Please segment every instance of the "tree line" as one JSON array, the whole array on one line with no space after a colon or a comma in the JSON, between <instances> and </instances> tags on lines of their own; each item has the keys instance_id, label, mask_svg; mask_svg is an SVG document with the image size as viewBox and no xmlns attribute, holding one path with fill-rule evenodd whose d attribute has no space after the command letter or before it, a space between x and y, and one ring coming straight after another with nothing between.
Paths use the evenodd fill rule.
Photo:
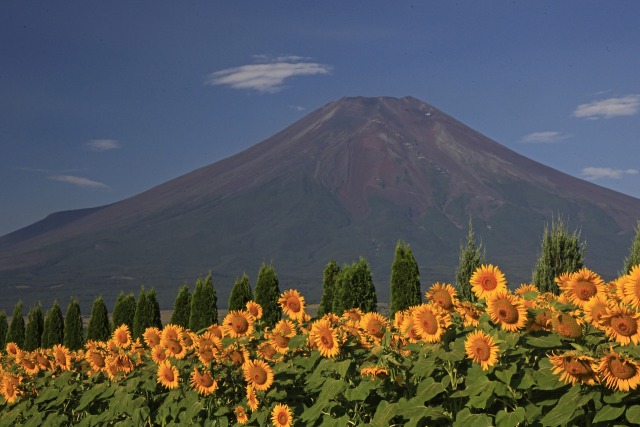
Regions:
<instances>
[{"instance_id":1,"label":"tree line","mask_svg":"<svg viewBox=\"0 0 640 427\"><path fill-rule=\"evenodd\" d=\"M106 341L118 326L126 324L136 340L149 327L162 328L159 305L154 289L146 291L142 285L137 301L133 293L125 295L122 291L116 301L110 322L107 309L101 295L94 300L85 336L78 300L72 297L64 317L57 299L45 315L40 304L30 309L25 323L23 315L23 304L21 300L15 305L10 325L4 311L0 312L0 349L4 349L7 343L12 342L29 351L61 344L72 350L81 349L86 340ZM361 257L358 261L340 267L333 258L323 270L323 291L317 314L318 317L328 313L342 314L345 310L357 308L365 312L376 311L377 298L370 267L365 258ZM540 251L531 282L543 292L559 293L559 288L554 279L564 273L572 273L583 267L586 244L578 231L570 232L559 217L544 227ZM170 323L198 331L218 322L217 297L210 272L204 279L198 278L193 293L189 293L189 284L183 284L176 297ZM282 318L282 311L278 302L281 293L278 279L272 264L262 263L253 292L246 272L235 281L228 302L228 310L244 310L248 301L254 301L262 306L265 325L273 326ZM390 280L390 315L421 303L422 299L418 266L409 244L399 240L396 245ZM485 253L482 242L477 242L470 219L466 244L461 244L456 275L455 287L460 299L475 303L475 297L468 282L475 270L485 263ZM640 264L640 220L635 228L636 234L620 274L628 274L634 265Z\"/></svg>"}]
</instances>

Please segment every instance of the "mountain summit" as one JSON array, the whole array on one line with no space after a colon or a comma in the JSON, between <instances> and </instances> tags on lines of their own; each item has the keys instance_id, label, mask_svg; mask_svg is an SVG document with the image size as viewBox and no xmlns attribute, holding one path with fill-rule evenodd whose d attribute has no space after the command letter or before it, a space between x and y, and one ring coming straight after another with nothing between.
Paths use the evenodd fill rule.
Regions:
<instances>
[{"instance_id":1,"label":"mountain summit","mask_svg":"<svg viewBox=\"0 0 640 427\"><path fill-rule=\"evenodd\" d=\"M323 267L334 257L340 264L365 256L371 265L380 300L388 299L388 282L395 244L399 238L409 242L419 263L423 288L435 281L454 281L459 248L471 216L476 234L486 245L488 262L500 265L513 285L530 279L544 226L555 214L564 216L572 227L579 227L588 244L586 265L610 278L620 269L633 235L633 228L640 215L640 200L570 176L522 156L475 131L437 109L414 98L356 97L329 103L275 135L238 154L199 169L120 202L101 207L53 214L41 221L0 238L0 286L2 291L19 289L24 299L48 301L74 294L88 303L97 293L112 301L121 290L136 292L140 285L155 287L162 304L169 308L179 285L212 271L220 302L225 303L234 279L244 272L256 273L262 261L273 262L283 288L297 287L312 301L320 298Z\"/></svg>"}]
</instances>

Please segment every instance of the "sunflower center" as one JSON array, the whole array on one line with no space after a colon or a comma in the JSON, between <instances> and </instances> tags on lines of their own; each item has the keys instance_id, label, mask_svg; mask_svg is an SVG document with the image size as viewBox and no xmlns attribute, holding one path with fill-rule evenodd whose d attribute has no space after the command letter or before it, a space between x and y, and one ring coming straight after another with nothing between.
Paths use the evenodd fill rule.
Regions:
<instances>
[{"instance_id":1,"label":"sunflower center","mask_svg":"<svg viewBox=\"0 0 640 427\"><path fill-rule=\"evenodd\" d=\"M236 350L234 350L231 354L231 359L234 364L243 364L245 360L244 359L244 355L240 352Z\"/></svg>"},{"instance_id":2,"label":"sunflower center","mask_svg":"<svg viewBox=\"0 0 640 427\"><path fill-rule=\"evenodd\" d=\"M165 369L164 374L165 381L172 382L174 381L174 374L172 369Z\"/></svg>"},{"instance_id":3,"label":"sunflower center","mask_svg":"<svg viewBox=\"0 0 640 427\"><path fill-rule=\"evenodd\" d=\"M182 350L182 346L179 342L174 340L170 340L167 345L168 349L174 354L179 354Z\"/></svg>"},{"instance_id":4,"label":"sunflower center","mask_svg":"<svg viewBox=\"0 0 640 427\"><path fill-rule=\"evenodd\" d=\"M283 348L288 346L290 338L277 334L275 335L274 336L274 340L279 347Z\"/></svg>"},{"instance_id":5,"label":"sunflower center","mask_svg":"<svg viewBox=\"0 0 640 427\"><path fill-rule=\"evenodd\" d=\"M328 336L325 334L323 334L320 338L320 340L325 347L329 347L333 345L332 339Z\"/></svg>"},{"instance_id":6,"label":"sunflower center","mask_svg":"<svg viewBox=\"0 0 640 427\"><path fill-rule=\"evenodd\" d=\"M497 281L494 279L490 277L486 277L483 282L483 286L484 290L488 290L489 291L494 290L497 286Z\"/></svg>"},{"instance_id":7,"label":"sunflower center","mask_svg":"<svg viewBox=\"0 0 640 427\"><path fill-rule=\"evenodd\" d=\"M243 316L239 316L234 318L231 320L231 327L235 333L239 334L246 333L249 328L249 324L248 320L244 317Z\"/></svg>"},{"instance_id":8,"label":"sunflower center","mask_svg":"<svg viewBox=\"0 0 640 427\"><path fill-rule=\"evenodd\" d=\"M208 388L212 386L213 385L213 381L212 377L207 374L203 374L205 375L200 375L196 376L197 379L199 384L204 387Z\"/></svg>"},{"instance_id":9,"label":"sunflower center","mask_svg":"<svg viewBox=\"0 0 640 427\"><path fill-rule=\"evenodd\" d=\"M546 311L544 311L535 316L535 323L543 327L546 327L550 319L550 312Z\"/></svg>"},{"instance_id":10,"label":"sunflower center","mask_svg":"<svg viewBox=\"0 0 640 427\"><path fill-rule=\"evenodd\" d=\"M377 338L381 338L383 335L382 323L376 320L372 320L374 321L369 322L367 326L367 332L371 335Z\"/></svg>"},{"instance_id":11,"label":"sunflower center","mask_svg":"<svg viewBox=\"0 0 640 427\"><path fill-rule=\"evenodd\" d=\"M296 313L300 311L301 307L301 305L299 299L294 296L287 298L286 304L289 309L293 312Z\"/></svg>"},{"instance_id":12,"label":"sunflower center","mask_svg":"<svg viewBox=\"0 0 640 427\"><path fill-rule=\"evenodd\" d=\"M582 329L574 318L566 314L562 314L557 320L554 325L556 330L559 335L569 338L576 338L582 335Z\"/></svg>"},{"instance_id":13,"label":"sunflower center","mask_svg":"<svg viewBox=\"0 0 640 427\"><path fill-rule=\"evenodd\" d=\"M611 327L620 335L627 337L634 335L637 331L637 325L633 318L625 314L620 315L615 317L611 322Z\"/></svg>"},{"instance_id":14,"label":"sunflower center","mask_svg":"<svg viewBox=\"0 0 640 427\"><path fill-rule=\"evenodd\" d=\"M488 360L490 357L490 348L488 344L484 341L480 340L476 340L473 346L473 350L474 356L477 360L484 361Z\"/></svg>"},{"instance_id":15,"label":"sunflower center","mask_svg":"<svg viewBox=\"0 0 640 427\"><path fill-rule=\"evenodd\" d=\"M436 334L438 330L438 319L430 312L425 312L421 314L419 321L421 327L423 331L430 335Z\"/></svg>"},{"instance_id":16,"label":"sunflower center","mask_svg":"<svg viewBox=\"0 0 640 427\"><path fill-rule=\"evenodd\" d=\"M250 376L255 383L259 385L262 385L266 383L267 379L267 372L263 369L259 367L255 366L251 368L250 375Z\"/></svg>"},{"instance_id":17,"label":"sunflower center","mask_svg":"<svg viewBox=\"0 0 640 427\"><path fill-rule=\"evenodd\" d=\"M510 324L517 323L519 316L517 308L506 299L501 299L494 302L494 306L496 314L499 320L504 323Z\"/></svg>"},{"instance_id":18,"label":"sunflower center","mask_svg":"<svg viewBox=\"0 0 640 427\"><path fill-rule=\"evenodd\" d=\"M450 295L447 291L443 290L439 290L434 293L432 299L434 302L447 311L453 307L453 302Z\"/></svg>"},{"instance_id":19,"label":"sunflower center","mask_svg":"<svg viewBox=\"0 0 640 427\"><path fill-rule=\"evenodd\" d=\"M103 368L105 365L105 361L103 357L100 354L96 353L92 353L92 363L96 366L100 368Z\"/></svg>"},{"instance_id":20,"label":"sunflower center","mask_svg":"<svg viewBox=\"0 0 640 427\"><path fill-rule=\"evenodd\" d=\"M605 304L598 304L593 307L591 311L591 316L593 320L595 323L599 323L600 319L601 319L602 315L606 314L607 310Z\"/></svg>"},{"instance_id":21,"label":"sunflower center","mask_svg":"<svg viewBox=\"0 0 640 427\"><path fill-rule=\"evenodd\" d=\"M593 283L586 281L582 281L576 283L574 290L576 296L580 299L584 301L588 301L592 296L596 295L597 291L597 287Z\"/></svg>"},{"instance_id":22,"label":"sunflower center","mask_svg":"<svg viewBox=\"0 0 640 427\"><path fill-rule=\"evenodd\" d=\"M288 418L287 414L286 414L282 412L278 416L278 422L283 425L286 425L288 422Z\"/></svg>"},{"instance_id":23,"label":"sunflower center","mask_svg":"<svg viewBox=\"0 0 640 427\"><path fill-rule=\"evenodd\" d=\"M609 362L609 370L616 378L626 380L632 378L636 373L636 369L632 365L622 358L618 357L612 357Z\"/></svg>"}]
</instances>

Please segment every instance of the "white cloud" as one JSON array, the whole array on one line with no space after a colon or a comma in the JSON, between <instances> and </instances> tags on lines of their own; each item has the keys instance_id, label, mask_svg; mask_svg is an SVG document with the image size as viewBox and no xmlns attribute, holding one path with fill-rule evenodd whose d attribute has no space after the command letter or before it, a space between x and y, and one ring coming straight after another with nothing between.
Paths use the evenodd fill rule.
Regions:
<instances>
[{"instance_id":1,"label":"white cloud","mask_svg":"<svg viewBox=\"0 0 640 427\"><path fill-rule=\"evenodd\" d=\"M553 143L558 142L565 139L570 138L570 135L564 134L560 132L552 131L543 131L539 132L534 132L526 135L521 138L519 142L526 143Z\"/></svg>"},{"instance_id":2,"label":"white cloud","mask_svg":"<svg viewBox=\"0 0 640 427\"><path fill-rule=\"evenodd\" d=\"M61 182L67 183L81 187L88 188L105 189L109 189L110 187L103 183L86 178L72 175L53 175L48 177L48 179Z\"/></svg>"},{"instance_id":3,"label":"white cloud","mask_svg":"<svg viewBox=\"0 0 640 427\"><path fill-rule=\"evenodd\" d=\"M262 63L241 66L222 70L211 73L205 81L206 85L223 85L238 89L244 89L253 90L264 93L274 93L280 91L285 80L292 77L306 75L330 74L332 67L314 62L299 62L310 58L289 55L287 56L272 57L265 55L258 55L253 58Z\"/></svg>"},{"instance_id":4,"label":"white cloud","mask_svg":"<svg viewBox=\"0 0 640 427\"><path fill-rule=\"evenodd\" d=\"M582 174L586 179L590 180L594 180L604 178L619 179L626 175L634 175L639 173L639 171L635 169L625 169L627 170L620 169L597 167L587 167L582 169Z\"/></svg>"},{"instance_id":5,"label":"white cloud","mask_svg":"<svg viewBox=\"0 0 640 427\"><path fill-rule=\"evenodd\" d=\"M92 151L102 152L110 150L117 149L120 147L120 143L118 141L110 139L94 139L84 144L86 148Z\"/></svg>"},{"instance_id":6,"label":"white cloud","mask_svg":"<svg viewBox=\"0 0 640 427\"><path fill-rule=\"evenodd\" d=\"M594 101L590 103L579 105L573 113L573 117L595 119L602 117L609 118L620 116L628 116L635 115L640 108L640 95L634 94L618 98L611 98Z\"/></svg>"}]
</instances>

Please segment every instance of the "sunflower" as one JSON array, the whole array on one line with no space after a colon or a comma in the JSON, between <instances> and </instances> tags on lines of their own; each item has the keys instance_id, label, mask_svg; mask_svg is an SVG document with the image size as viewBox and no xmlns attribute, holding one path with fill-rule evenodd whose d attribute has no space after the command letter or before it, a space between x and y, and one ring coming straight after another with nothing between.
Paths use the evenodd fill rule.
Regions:
<instances>
[{"instance_id":1,"label":"sunflower","mask_svg":"<svg viewBox=\"0 0 640 427\"><path fill-rule=\"evenodd\" d=\"M114 355L115 355L119 354L121 349L118 343L112 338L108 340L106 344L106 348L109 354Z\"/></svg>"},{"instance_id":2,"label":"sunflower","mask_svg":"<svg viewBox=\"0 0 640 427\"><path fill-rule=\"evenodd\" d=\"M114 358L113 363L118 372L123 372L126 374L130 373L133 369L133 364L130 358L126 354L121 354Z\"/></svg>"},{"instance_id":3,"label":"sunflower","mask_svg":"<svg viewBox=\"0 0 640 427\"><path fill-rule=\"evenodd\" d=\"M51 370L52 368L52 364L44 350L40 350L35 352L35 358L36 362L40 365L41 370Z\"/></svg>"},{"instance_id":4,"label":"sunflower","mask_svg":"<svg viewBox=\"0 0 640 427\"><path fill-rule=\"evenodd\" d=\"M100 350L94 349L96 350L90 350L86 352L85 357L86 360L94 371L102 371L106 368L106 364L105 357Z\"/></svg>"},{"instance_id":5,"label":"sunflower","mask_svg":"<svg viewBox=\"0 0 640 427\"><path fill-rule=\"evenodd\" d=\"M567 272L563 272L565 273L562 273L554 279L554 281L560 290L570 281L571 277L571 273Z\"/></svg>"},{"instance_id":6,"label":"sunflower","mask_svg":"<svg viewBox=\"0 0 640 427\"><path fill-rule=\"evenodd\" d=\"M68 349L62 345L58 344L53 347L53 353L56 364L59 367L63 370L70 370L72 362L70 353Z\"/></svg>"},{"instance_id":7,"label":"sunflower","mask_svg":"<svg viewBox=\"0 0 640 427\"><path fill-rule=\"evenodd\" d=\"M455 288L451 284L447 284L435 283L431 287L425 294L425 298L435 303L445 310L450 311L454 310L457 302L457 298Z\"/></svg>"},{"instance_id":8,"label":"sunflower","mask_svg":"<svg viewBox=\"0 0 640 427\"><path fill-rule=\"evenodd\" d=\"M640 265L636 265L631 269L630 273L623 277L621 281L621 285L623 296L624 296L623 301L628 304L633 308L637 310L640 306Z\"/></svg>"},{"instance_id":9,"label":"sunflower","mask_svg":"<svg viewBox=\"0 0 640 427\"><path fill-rule=\"evenodd\" d=\"M401 325L398 329L401 333L404 338L408 339L408 341L412 343L418 343L421 339L421 335L418 331L415 325L411 316L406 316L403 321Z\"/></svg>"},{"instance_id":10,"label":"sunflower","mask_svg":"<svg viewBox=\"0 0 640 427\"><path fill-rule=\"evenodd\" d=\"M472 290L478 299L484 299L496 292L502 291L507 289L506 284L507 283L504 275L497 266L483 264L475 270L470 279L470 283L472 287Z\"/></svg>"},{"instance_id":11,"label":"sunflower","mask_svg":"<svg viewBox=\"0 0 640 427\"><path fill-rule=\"evenodd\" d=\"M278 427L290 427L293 425L293 421L291 409L285 404L279 404L274 407L271 413L271 419L273 426Z\"/></svg>"},{"instance_id":12,"label":"sunflower","mask_svg":"<svg viewBox=\"0 0 640 427\"><path fill-rule=\"evenodd\" d=\"M440 307L434 303L417 305L412 313L412 320L417 332L423 340L432 343L439 342L446 328L444 319Z\"/></svg>"},{"instance_id":13,"label":"sunflower","mask_svg":"<svg viewBox=\"0 0 640 427\"><path fill-rule=\"evenodd\" d=\"M530 284L522 283L519 287L514 290L514 294L518 295L519 297L524 298L525 294L529 292L534 292L537 294L540 292L538 287L534 284Z\"/></svg>"},{"instance_id":14,"label":"sunflower","mask_svg":"<svg viewBox=\"0 0 640 427\"><path fill-rule=\"evenodd\" d=\"M230 361L232 365L239 366L244 366L249 360L250 356L248 350L243 347L227 347L225 350L225 358Z\"/></svg>"},{"instance_id":15,"label":"sunflower","mask_svg":"<svg viewBox=\"0 0 640 427\"><path fill-rule=\"evenodd\" d=\"M151 356L153 360L156 364L160 364L161 363L167 359L167 356L166 351L164 347L160 345L156 345L158 346L153 347L151 351Z\"/></svg>"},{"instance_id":16,"label":"sunflower","mask_svg":"<svg viewBox=\"0 0 640 427\"><path fill-rule=\"evenodd\" d=\"M161 338L161 334L160 330L156 327L148 327L143 334L143 338L146 344L150 349L160 344Z\"/></svg>"},{"instance_id":17,"label":"sunflower","mask_svg":"<svg viewBox=\"0 0 640 427\"><path fill-rule=\"evenodd\" d=\"M10 356L16 357L20 351L20 349L16 343L12 342L8 342L6 345L6 353Z\"/></svg>"},{"instance_id":18,"label":"sunflower","mask_svg":"<svg viewBox=\"0 0 640 427\"><path fill-rule=\"evenodd\" d=\"M125 349L131 346L132 342L131 334L129 329L126 324L122 324L116 329L114 331L112 335L112 340L117 344L119 348Z\"/></svg>"},{"instance_id":19,"label":"sunflower","mask_svg":"<svg viewBox=\"0 0 640 427\"><path fill-rule=\"evenodd\" d=\"M461 316L463 323L464 327L475 327L479 325L479 319L482 312L469 302L465 301L460 301L456 307L457 313Z\"/></svg>"},{"instance_id":20,"label":"sunflower","mask_svg":"<svg viewBox=\"0 0 640 427\"><path fill-rule=\"evenodd\" d=\"M282 293L278 301L284 313L291 318L295 320L302 321L304 313L305 303L304 297L300 295L298 291L293 289L291 289Z\"/></svg>"},{"instance_id":21,"label":"sunflower","mask_svg":"<svg viewBox=\"0 0 640 427\"><path fill-rule=\"evenodd\" d=\"M357 325L359 324L364 314L363 314L362 310L356 307L354 308L348 309L344 311L342 316L340 317L343 319L352 324Z\"/></svg>"},{"instance_id":22,"label":"sunflower","mask_svg":"<svg viewBox=\"0 0 640 427\"><path fill-rule=\"evenodd\" d=\"M372 338L376 341L380 341L384 336L385 332L388 327L386 319L382 316L376 312L371 312L364 314L361 319L359 324L359 328L364 331L365 331L368 336Z\"/></svg>"},{"instance_id":23,"label":"sunflower","mask_svg":"<svg viewBox=\"0 0 640 427\"><path fill-rule=\"evenodd\" d=\"M208 332L217 337L221 340L224 338L225 334L223 328L217 324L212 324L207 328L207 332Z\"/></svg>"},{"instance_id":24,"label":"sunflower","mask_svg":"<svg viewBox=\"0 0 640 427\"><path fill-rule=\"evenodd\" d=\"M17 361L27 374L31 376L36 375L40 370L40 366L35 360L34 355L28 352L21 351L16 359Z\"/></svg>"},{"instance_id":25,"label":"sunflower","mask_svg":"<svg viewBox=\"0 0 640 427\"><path fill-rule=\"evenodd\" d=\"M0 394L4 397L8 404L12 404L18 400L22 394L18 387L22 380L22 378L18 376L12 375L8 373L0 373Z\"/></svg>"},{"instance_id":26,"label":"sunflower","mask_svg":"<svg viewBox=\"0 0 640 427\"><path fill-rule=\"evenodd\" d=\"M492 321L496 324L500 324L502 329L507 331L514 332L525 327L527 319L527 313L522 300L512 295L507 291L494 293L488 298L486 311L490 316Z\"/></svg>"},{"instance_id":27,"label":"sunflower","mask_svg":"<svg viewBox=\"0 0 640 427\"><path fill-rule=\"evenodd\" d=\"M374 366L368 367L363 367L360 372L362 377L370 377L370 379L384 379L388 377L389 373L387 369L382 367Z\"/></svg>"},{"instance_id":28,"label":"sunflower","mask_svg":"<svg viewBox=\"0 0 640 427\"><path fill-rule=\"evenodd\" d=\"M332 328L330 323L323 319L321 319L313 323L310 338L320 352L322 356L330 358L335 357L339 354L340 350L336 331Z\"/></svg>"},{"instance_id":29,"label":"sunflower","mask_svg":"<svg viewBox=\"0 0 640 427\"><path fill-rule=\"evenodd\" d=\"M553 354L548 357L553 366L552 371L555 374L560 374L560 380L574 385L578 382L582 384L595 385L597 378L597 370L598 368L596 360L589 356L579 355L572 351L557 355Z\"/></svg>"},{"instance_id":30,"label":"sunflower","mask_svg":"<svg viewBox=\"0 0 640 427\"><path fill-rule=\"evenodd\" d=\"M167 324L163 329L161 333L161 342L171 340L177 341L181 338L183 330L182 326L171 324Z\"/></svg>"},{"instance_id":31,"label":"sunflower","mask_svg":"<svg viewBox=\"0 0 640 427\"><path fill-rule=\"evenodd\" d=\"M263 315L263 311L262 306L254 301L248 301L246 304L246 310L256 319L261 319Z\"/></svg>"},{"instance_id":32,"label":"sunflower","mask_svg":"<svg viewBox=\"0 0 640 427\"><path fill-rule=\"evenodd\" d=\"M617 353L610 347L610 353L602 357L599 362L598 373L608 388L623 392L628 392L637 388L640 383L640 364L634 360L625 357Z\"/></svg>"},{"instance_id":33,"label":"sunflower","mask_svg":"<svg viewBox=\"0 0 640 427\"><path fill-rule=\"evenodd\" d=\"M164 360L158 365L157 374L157 382L161 384L165 387L171 389L177 388L179 384L179 374L178 369L174 366L172 366L168 360Z\"/></svg>"},{"instance_id":34,"label":"sunflower","mask_svg":"<svg viewBox=\"0 0 640 427\"><path fill-rule=\"evenodd\" d=\"M289 351L289 346L290 338L282 333L274 333L269 334L268 341L276 351L283 354Z\"/></svg>"},{"instance_id":35,"label":"sunflower","mask_svg":"<svg viewBox=\"0 0 640 427\"><path fill-rule=\"evenodd\" d=\"M115 379L119 372L118 367L115 362L115 358L118 356L108 356L105 360L105 362L106 366L104 371L107 375L109 379L113 381Z\"/></svg>"},{"instance_id":36,"label":"sunflower","mask_svg":"<svg viewBox=\"0 0 640 427\"><path fill-rule=\"evenodd\" d=\"M265 362L260 360L255 360L253 361L249 360L243 367L244 376L247 383L259 391L265 391L269 389L273 383L274 375L272 368Z\"/></svg>"},{"instance_id":37,"label":"sunflower","mask_svg":"<svg viewBox=\"0 0 640 427\"><path fill-rule=\"evenodd\" d=\"M238 406L234 409L234 413L236 417L237 421L237 423L243 425L247 423L248 422L248 418L247 414L245 410L242 406Z\"/></svg>"},{"instance_id":38,"label":"sunflower","mask_svg":"<svg viewBox=\"0 0 640 427\"><path fill-rule=\"evenodd\" d=\"M559 335L566 338L579 338L583 332L582 322L576 317L569 313L557 312L552 314L550 322L553 330Z\"/></svg>"},{"instance_id":39,"label":"sunflower","mask_svg":"<svg viewBox=\"0 0 640 427\"><path fill-rule=\"evenodd\" d=\"M273 359L277 352L276 348L269 342L263 342L258 346L257 353L258 357L265 360L269 361L273 360Z\"/></svg>"},{"instance_id":40,"label":"sunflower","mask_svg":"<svg viewBox=\"0 0 640 427\"><path fill-rule=\"evenodd\" d=\"M583 305L582 309L584 314L584 318L587 323L589 323L597 329L603 330L606 328L601 323L601 319L603 315L607 314L612 303L608 299L606 295L599 293L589 299L589 301Z\"/></svg>"},{"instance_id":41,"label":"sunflower","mask_svg":"<svg viewBox=\"0 0 640 427\"><path fill-rule=\"evenodd\" d=\"M218 386L217 381L213 378L211 374L207 369L203 369L202 375L196 367L191 373L190 380L190 384L198 393L202 395L207 396L217 390Z\"/></svg>"},{"instance_id":42,"label":"sunflower","mask_svg":"<svg viewBox=\"0 0 640 427\"><path fill-rule=\"evenodd\" d=\"M623 345L627 345L632 342L637 345L640 340L640 314L623 305L611 305L608 313L602 315L600 319L602 324L605 328L605 332L608 337Z\"/></svg>"},{"instance_id":43,"label":"sunflower","mask_svg":"<svg viewBox=\"0 0 640 427\"><path fill-rule=\"evenodd\" d=\"M295 325L291 321L282 319L278 322L273 329L273 334L280 334L289 338L295 337L296 333Z\"/></svg>"},{"instance_id":44,"label":"sunflower","mask_svg":"<svg viewBox=\"0 0 640 427\"><path fill-rule=\"evenodd\" d=\"M482 369L486 371L489 370L489 367L494 366L498 361L498 355L499 347L494 342L492 337L481 330L477 330L468 334L465 341L465 349L467 357L480 364Z\"/></svg>"},{"instance_id":45,"label":"sunflower","mask_svg":"<svg viewBox=\"0 0 640 427\"><path fill-rule=\"evenodd\" d=\"M165 348L167 355L175 358L179 360L184 359L187 353L187 348L181 340L163 339L161 342L161 346Z\"/></svg>"},{"instance_id":46,"label":"sunflower","mask_svg":"<svg viewBox=\"0 0 640 427\"><path fill-rule=\"evenodd\" d=\"M258 409L259 405L259 403L254 387L250 385L248 385L246 389L247 401L247 403L251 411L254 412Z\"/></svg>"},{"instance_id":47,"label":"sunflower","mask_svg":"<svg viewBox=\"0 0 640 427\"><path fill-rule=\"evenodd\" d=\"M253 328L254 318L246 311L231 310L224 319L222 324L226 334L233 338L240 338L253 334Z\"/></svg>"},{"instance_id":48,"label":"sunflower","mask_svg":"<svg viewBox=\"0 0 640 427\"><path fill-rule=\"evenodd\" d=\"M604 294L606 290L603 280L599 275L585 267L571 274L569 280L562 282L559 286L560 290L564 293L569 301L573 304L581 308L588 302L590 298L598 294Z\"/></svg>"},{"instance_id":49,"label":"sunflower","mask_svg":"<svg viewBox=\"0 0 640 427\"><path fill-rule=\"evenodd\" d=\"M407 316L408 310L398 310L400 311L396 311L394 315L393 326L395 329L400 330L402 329L402 325L406 317L410 317L411 316Z\"/></svg>"},{"instance_id":50,"label":"sunflower","mask_svg":"<svg viewBox=\"0 0 640 427\"><path fill-rule=\"evenodd\" d=\"M213 361L216 357L218 355L218 351L213 347L199 347L196 351L198 358L202 364L207 365Z\"/></svg>"},{"instance_id":51,"label":"sunflower","mask_svg":"<svg viewBox=\"0 0 640 427\"><path fill-rule=\"evenodd\" d=\"M550 331L553 329L551 324L552 314L551 310L547 308L542 309L536 309L533 316L530 319L527 325L527 330L530 332L538 331L542 330L546 331Z\"/></svg>"}]
</instances>

